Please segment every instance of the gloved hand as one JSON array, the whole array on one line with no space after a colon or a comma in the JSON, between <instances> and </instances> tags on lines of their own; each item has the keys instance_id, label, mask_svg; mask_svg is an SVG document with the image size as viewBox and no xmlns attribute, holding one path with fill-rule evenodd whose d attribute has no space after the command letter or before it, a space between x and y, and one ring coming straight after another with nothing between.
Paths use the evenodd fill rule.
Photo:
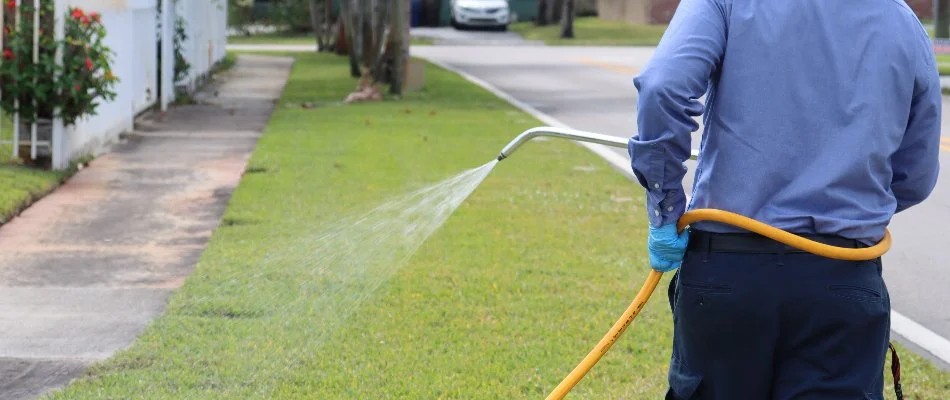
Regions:
<instances>
[{"instance_id":1,"label":"gloved hand","mask_svg":"<svg viewBox=\"0 0 950 400\"><path fill-rule=\"evenodd\" d=\"M648 239L648 246L650 263L652 268L659 272L667 272L672 271L680 267L685 253L688 241L688 230L684 229L682 233L677 233L677 229L676 224L670 224L655 228L651 224Z\"/></svg>"}]
</instances>

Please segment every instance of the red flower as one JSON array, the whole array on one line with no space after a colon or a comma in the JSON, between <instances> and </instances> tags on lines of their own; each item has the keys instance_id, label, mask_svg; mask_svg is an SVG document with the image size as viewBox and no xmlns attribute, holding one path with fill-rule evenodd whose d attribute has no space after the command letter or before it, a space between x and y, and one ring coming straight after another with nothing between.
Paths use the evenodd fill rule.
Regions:
<instances>
[{"instance_id":1,"label":"red flower","mask_svg":"<svg viewBox=\"0 0 950 400\"><path fill-rule=\"evenodd\" d=\"M92 12L90 15L92 19L92 21L96 22L100 22L101 18L101 15L97 12Z\"/></svg>"},{"instance_id":2,"label":"red flower","mask_svg":"<svg viewBox=\"0 0 950 400\"><path fill-rule=\"evenodd\" d=\"M11 49L4 49L3 52L2 57L5 59L10 60L14 58L15 58L15 56Z\"/></svg>"},{"instance_id":3,"label":"red flower","mask_svg":"<svg viewBox=\"0 0 950 400\"><path fill-rule=\"evenodd\" d=\"M81 23L85 25L89 25L91 21L89 17L84 15L81 18Z\"/></svg>"},{"instance_id":4,"label":"red flower","mask_svg":"<svg viewBox=\"0 0 950 400\"><path fill-rule=\"evenodd\" d=\"M91 59L87 57L85 61L85 65L88 70L91 71L93 70L93 64Z\"/></svg>"},{"instance_id":5,"label":"red flower","mask_svg":"<svg viewBox=\"0 0 950 400\"><path fill-rule=\"evenodd\" d=\"M78 20L85 16L82 10L78 8L77 8L73 10L71 14L71 17Z\"/></svg>"},{"instance_id":6,"label":"red flower","mask_svg":"<svg viewBox=\"0 0 950 400\"><path fill-rule=\"evenodd\" d=\"M7 36L8 35L12 33L12 28L11 30L10 26L5 26L4 28L4 32Z\"/></svg>"},{"instance_id":7,"label":"red flower","mask_svg":"<svg viewBox=\"0 0 950 400\"><path fill-rule=\"evenodd\" d=\"M16 5L16 1L14 0L8 0L6 4L7 8L14 9L15 9Z\"/></svg>"},{"instance_id":8,"label":"red flower","mask_svg":"<svg viewBox=\"0 0 950 400\"><path fill-rule=\"evenodd\" d=\"M81 86L78 84L77 83L74 87L75 91L79 91L81 90Z\"/></svg>"}]
</instances>

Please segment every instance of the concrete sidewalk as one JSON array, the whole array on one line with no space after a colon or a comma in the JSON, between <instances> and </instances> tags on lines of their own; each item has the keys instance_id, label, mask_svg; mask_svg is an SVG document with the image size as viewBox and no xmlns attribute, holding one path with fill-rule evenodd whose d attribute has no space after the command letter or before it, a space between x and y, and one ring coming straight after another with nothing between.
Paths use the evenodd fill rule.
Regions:
<instances>
[{"instance_id":1,"label":"concrete sidewalk","mask_svg":"<svg viewBox=\"0 0 950 400\"><path fill-rule=\"evenodd\" d=\"M279 57L240 56L232 70L197 96L200 104L175 107L160 119L145 121L110 153L99 158L61 187L0 229L0 400L33 398L80 375L90 363L101 360L131 344L153 318L163 311L169 293L182 284L196 263L219 220L232 193L285 85L293 60Z\"/></svg>"},{"instance_id":2,"label":"concrete sidewalk","mask_svg":"<svg viewBox=\"0 0 950 400\"><path fill-rule=\"evenodd\" d=\"M942 76L940 77L941 87L945 89L950 88L950 76Z\"/></svg>"}]
</instances>

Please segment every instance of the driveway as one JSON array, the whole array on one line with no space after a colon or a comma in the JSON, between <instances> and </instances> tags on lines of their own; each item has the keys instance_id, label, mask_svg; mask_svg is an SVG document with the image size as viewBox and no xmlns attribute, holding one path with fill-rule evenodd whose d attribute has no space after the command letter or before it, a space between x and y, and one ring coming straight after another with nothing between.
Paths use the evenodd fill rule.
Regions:
<instances>
[{"instance_id":1,"label":"driveway","mask_svg":"<svg viewBox=\"0 0 950 400\"><path fill-rule=\"evenodd\" d=\"M519 34L509 31L503 32L499 31L464 29L466 30L458 30L451 27L417 27L410 30L411 37L432 40L435 45L466 45L470 46L477 45L486 46L499 45L512 46L535 45L543 45L543 42L537 41L526 41Z\"/></svg>"}]
</instances>

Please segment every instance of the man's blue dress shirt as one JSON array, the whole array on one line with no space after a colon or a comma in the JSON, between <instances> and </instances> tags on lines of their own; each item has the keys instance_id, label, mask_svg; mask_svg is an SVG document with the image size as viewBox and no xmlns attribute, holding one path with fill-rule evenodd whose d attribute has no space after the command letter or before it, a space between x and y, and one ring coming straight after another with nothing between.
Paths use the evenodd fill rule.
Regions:
<instances>
[{"instance_id":1,"label":"man's blue dress shirt","mask_svg":"<svg viewBox=\"0 0 950 400\"><path fill-rule=\"evenodd\" d=\"M653 227L677 222L687 207L682 182L690 152L691 134L699 127L691 117L702 115L704 130L690 208L712 208L732 211L793 232L835 234L871 242L879 241L892 215L923 201L935 187L938 171L941 107L941 88L931 41L915 15L902 0L682 0L650 63L634 81L638 93L638 134L631 138L629 147L633 171L647 191L647 210ZM693 228L729 233L737 229L717 223L696 223ZM697 99L707 94L705 106Z\"/></svg>"}]
</instances>

